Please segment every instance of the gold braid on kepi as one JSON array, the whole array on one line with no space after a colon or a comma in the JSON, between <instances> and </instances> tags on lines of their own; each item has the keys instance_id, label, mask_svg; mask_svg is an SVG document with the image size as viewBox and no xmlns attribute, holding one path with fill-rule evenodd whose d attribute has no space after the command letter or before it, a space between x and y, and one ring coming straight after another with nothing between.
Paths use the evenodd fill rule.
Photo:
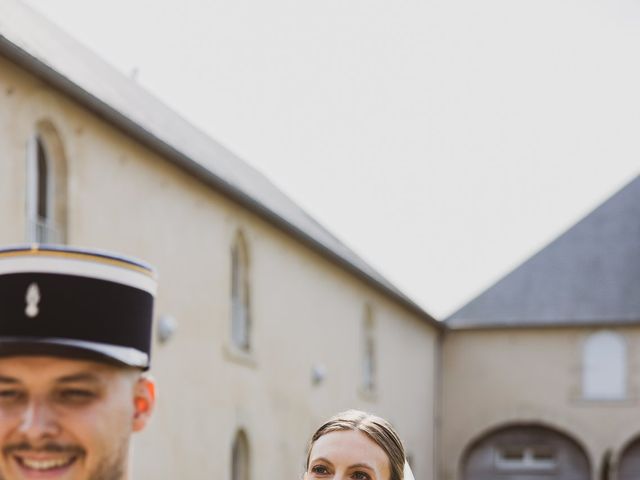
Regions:
<instances>
[{"instance_id":1,"label":"gold braid on kepi","mask_svg":"<svg viewBox=\"0 0 640 480\"><path fill-rule=\"evenodd\" d=\"M154 270L140 261L103 251L57 246L28 245L0 248L0 301L3 311L0 321L0 356L29 355L48 355L95 360L148 370L150 364L152 323L156 283Z\"/></svg>"}]
</instances>

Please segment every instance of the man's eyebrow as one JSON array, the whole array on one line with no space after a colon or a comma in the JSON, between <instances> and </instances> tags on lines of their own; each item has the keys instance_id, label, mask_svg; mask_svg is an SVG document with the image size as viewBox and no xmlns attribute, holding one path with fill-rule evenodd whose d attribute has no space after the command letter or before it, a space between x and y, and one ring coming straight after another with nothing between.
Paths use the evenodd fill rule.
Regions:
<instances>
[{"instance_id":1,"label":"man's eyebrow","mask_svg":"<svg viewBox=\"0 0 640 480\"><path fill-rule=\"evenodd\" d=\"M16 378L0 375L0 383L7 384L16 384L20 382L16 379Z\"/></svg>"},{"instance_id":2,"label":"man's eyebrow","mask_svg":"<svg viewBox=\"0 0 640 480\"><path fill-rule=\"evenodd\" d=\"M101 383L100 378L96 375L92 373L86 372L82 372L84 373L80 373L63 376L55 380L58 383L69 383L82 382L97 383Z\"/></svg>"}]
</instances>

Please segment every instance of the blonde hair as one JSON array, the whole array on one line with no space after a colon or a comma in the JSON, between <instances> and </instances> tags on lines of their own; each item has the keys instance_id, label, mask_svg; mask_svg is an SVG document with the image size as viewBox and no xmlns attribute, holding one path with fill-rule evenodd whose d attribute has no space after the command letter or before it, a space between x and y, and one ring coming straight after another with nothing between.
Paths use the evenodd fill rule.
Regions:
<instances>
[{"instance_id":1,"label":"blonde hair","mask_svg":"<svg viewBox=\"0 0 640 480\"><path fill-rule=\"evenodd\" d=\"M318 439L329 433L349 430L362 432L384 450L389 460L391 473L390 480L403 480L404 465L406 460L404 447L399 437L389 422L377 416L359 410L350 410L340 413L331 418L318 428L312 437L308 447L305 469L308 469L312 447Z\"/></svg>"}]
</instances>

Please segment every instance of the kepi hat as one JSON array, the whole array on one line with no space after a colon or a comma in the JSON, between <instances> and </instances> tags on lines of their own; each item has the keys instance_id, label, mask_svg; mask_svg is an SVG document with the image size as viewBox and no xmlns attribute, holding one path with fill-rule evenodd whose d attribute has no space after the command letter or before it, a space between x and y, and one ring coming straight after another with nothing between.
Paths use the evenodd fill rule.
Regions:
<instances>
[{"instance_id":1,"label":"kepi hat","mask_svg":"<svg viewBox=\"0 0 640 480\"><path fill-rule=\"evenodd\" d=\"M0 249L0 356L27 355L48 355L95 360L148 370L150 363L153 306L156 289L155 274L150 267L138 261L104 252L64 247L35 245Z\"/></svg>"}]
</instances>

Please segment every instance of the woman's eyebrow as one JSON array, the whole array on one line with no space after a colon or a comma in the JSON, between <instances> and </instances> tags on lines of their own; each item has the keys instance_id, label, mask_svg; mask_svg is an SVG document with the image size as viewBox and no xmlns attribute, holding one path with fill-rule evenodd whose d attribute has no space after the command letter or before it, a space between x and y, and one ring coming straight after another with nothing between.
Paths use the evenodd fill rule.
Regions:
<instances>
[{"instance_id":1,"label":"woman's eyebrow","mask_svg":"<svg viewBox=\"0 0 640 480\"><path fill-rule=\"evenodd\" d=\"M5 384L18 384L19 382L16 378L0 375L0 383Z\"/></svg>"},{"instance_id":2,"label":"woman's eyebrow","mask_svg":"<svg viewBox=\"0 0 640 480\"><path fill-rule=\"evenodd\" d=\"M320 457L312 459L312 462L316 462L320 461L325 463L331 466L333 466L332 462L326 458L322 457Z\"/></svg>"},{"instance_id":3,"label":"woman's eyebrow","mask_svg":"<svg viewBox=\"0 0 640 480\"><path fill-rule=\"evenodd\" d=\"M365 468L370 470L373 471L374 469L373 467L365 463L359 463L357 464L352 465L348 468L352 469L353 468Z\"/></svg>"}]
</instances>

